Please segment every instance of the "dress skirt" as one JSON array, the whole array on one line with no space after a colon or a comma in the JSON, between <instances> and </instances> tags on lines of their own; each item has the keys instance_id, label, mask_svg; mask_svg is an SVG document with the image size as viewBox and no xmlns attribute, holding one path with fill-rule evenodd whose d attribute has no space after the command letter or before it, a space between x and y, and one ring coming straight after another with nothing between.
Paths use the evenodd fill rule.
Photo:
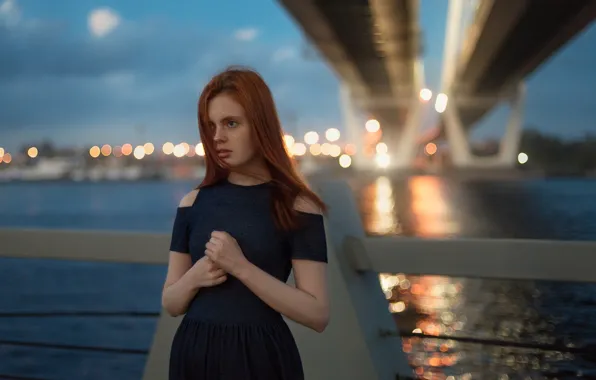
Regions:
<instances>
[{"instance_id":1,"label":"dress skirt","mask_svg":"<svg viewBox=\"0 0 596 380\"><path fill-rule=\"evenodd\" d=\"M295 341L286 323L282 320L278 322L257 324L234 324L203 321L185 317L181 323L173 339L170 358L169 380L304 380L304 375L301 360Z\"/></svg>"}]
</instances>

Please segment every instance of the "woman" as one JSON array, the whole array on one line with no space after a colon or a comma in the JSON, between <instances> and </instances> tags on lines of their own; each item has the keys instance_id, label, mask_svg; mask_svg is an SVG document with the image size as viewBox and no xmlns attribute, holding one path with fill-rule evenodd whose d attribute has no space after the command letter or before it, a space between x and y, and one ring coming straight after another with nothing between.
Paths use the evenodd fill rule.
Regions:
<instances>
[{"instance_id":1,"label":"woman","mask_svg":"<svg viewBox=\"0 0 596 380\"><path fill-rule=\"evenodd\" d=\"M163 306L173 316L186 314L173 339L170 361L170 380L282 380L298 380L304 378L300 356L290 331L281 315L321 333L328 323L329 313L326 278L327 254L323 218L324 204L298 176L285 149L282 131L270 90L258 73L243 69L228 69L208 82L199 99L198 112L200 136L205 148L206 174L202 183L180 201L173 228L168 269L162 297ZM293 268L296 287L285 283Z\"/></svg>"}]
</instances>

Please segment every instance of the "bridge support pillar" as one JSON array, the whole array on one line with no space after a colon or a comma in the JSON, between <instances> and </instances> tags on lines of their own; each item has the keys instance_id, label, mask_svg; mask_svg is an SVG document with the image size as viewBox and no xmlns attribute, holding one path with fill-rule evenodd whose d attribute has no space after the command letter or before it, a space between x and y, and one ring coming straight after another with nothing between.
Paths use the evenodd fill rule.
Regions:
<instances>
[{"instance_id":1,"label":"bridge support pillar","mask_svg":"<svg viewBox=\"0 0 596 380\"><path fill-rule=\"evenodd\" d=\"M396 146L395 157L391 166L396 169L401 170L411 168L417 152L418 144L417 139L421 121L423 103L419 99L418 91L422 88L424 80L423 66L420 59L414 64L413 87L413 93L409 103L408 112L406 122L399 136Z\"/></svg>"},{"instance_id":2,"label":"bridge support pillar","mask_svg":"<svg viewBox=\"0 0 596 380\"><path fill-rule=\"evenodd\" d=\"M462 168L476 168L480 167L497 168L511 168L515 166L520 142L526 91L523 81L518 86L514 94L510 100L511 109L509 118L504 135L500 143L499 152L496 156L490 157L475 157L472 153L469 145L467 133L459 114L459 109L457 105L448 106L445 111L445 130L451 153L452 162L455 167ZM457 103L452 98L451 103Z\"/></svg>"},{"instance_id":3,"label":"bridge support pillar","mask_svg":"<svg viewBox=\"0 0 596 380\"><path fill-rule=\"evenodd\" d=\"M352 165L355 169L364 170L372 168L372 161L364 155L363 137L364 129L364 125L358 116L357 110L353 100L351 92L347 85L341 82L340 87L340 105L347 133L347 140L353 142L357 151L352 157Z\"/></svg>"},{"instance_id":4,"label":"bridge support pillar","mask_svg":"<svg viewBox=\"0 0 596 380\"><path fill-rule=\"evenodd\" d=\"M500 143L498 160L504 165L512 167L516 164L519 151L524 114L526 94L526 84L522 82L519 84L516 92L510 101L511 111L504 135Z\"/></svg>"}]
</instances>

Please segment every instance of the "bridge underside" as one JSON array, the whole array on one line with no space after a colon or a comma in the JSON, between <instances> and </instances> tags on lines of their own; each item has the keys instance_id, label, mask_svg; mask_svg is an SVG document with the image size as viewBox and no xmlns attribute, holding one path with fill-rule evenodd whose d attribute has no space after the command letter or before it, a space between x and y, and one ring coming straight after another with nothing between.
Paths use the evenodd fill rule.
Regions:
<instances>
[{"instance_id":1,"label":"bridge underside","mask_svg":"<svg viewBox=\"0 0 596 380\"><path fill-rule=\"evenodd\" d=\"M466 39L459 60L451 98L459 102L460 116L463 126L469 128L483 117L502 99L510 97L517 87L518 83L533 72L544 63L564 45L584 30L596 17L596 0L520 0L512 1L484 0L479 7L473 24L467 32Z\"/></svg>"},{"instance_id":2,"label":"bridge underside","mask_svg":"<svg viewBox=\"0 0 596 380\"><path fill-rule=\"evenodd\" d=\"M418 56L419 44L418 33L418 0L279 0L292 17L296 20L303 32L330 65L344 85L348 87L354 102L364 111L381 122L384 133L396 131L404 124L409 106L403 101L419 90L414 87L414 79L415 61Z\"/></svg>"}]
</instances>

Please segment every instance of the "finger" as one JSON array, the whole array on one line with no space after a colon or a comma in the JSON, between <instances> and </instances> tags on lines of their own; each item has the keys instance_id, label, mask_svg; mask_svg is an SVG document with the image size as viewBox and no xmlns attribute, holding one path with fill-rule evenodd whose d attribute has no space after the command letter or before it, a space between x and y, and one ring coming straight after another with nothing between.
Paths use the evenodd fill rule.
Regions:
<instances>
[{"instance_id":1,"label":"finger","mask_svg":"<svg viewBox=\"0 0 596 380\"><path fill-rule=\"evenodd\" d=\"M221 231L214 231L211 233L211 237L219 240L223 240L230 236L227 232Z\"/></svg>"},{"instance_id":2,"label":"finger","mask_svg":"<svg viewBox=\"0 0 596 380\"><path fill-rule=\"evenodd\" d=\"M216 249L217 247L218 246L214 243L210 241L208 241L205 246L208 249L212 250L212 251Z\"/></svg>"},{"instance_id":3,"label":"finger","mask_svg":"<svg viewBox=\"0 0 596 380\"><path fill-rule=\"evenodd\" d=\"M226 281L227 280L227 276L225 275L221 276L220 276L212 280L212 285L217 285L222 283Z\"/></svg>"},{"instance_id":4,"label":"finger","mask_svg":"<svg viewBox=\"0 0 596 380\"><path fill-rule=\"evenodd\" d=\"M226 275L226 272L223 270L218 268L210 272L211 277L214 278L218 278Z\"/></svg>"},{"instance_id":5,"label":"finger","mask_svg":"<svg viewBox=\"0 0 596 380\"><path fill-rule=\"evenodd\" d=\"M209 258L212 261L214 261L213 256L214 258L215 252L209 249L206 249L205 252L205 256Z\"/></svg>"},{"instance_id":6,"label":"finger","mask_svg":"<svg viewBox=\"0 0 596 380\"><path fill-rule=\"evenodd\" d=\"M210 240L207 242L209 242L213 244L220 244L224 241L218 236L211 236Z\"/></svg>"}]
</instances>

